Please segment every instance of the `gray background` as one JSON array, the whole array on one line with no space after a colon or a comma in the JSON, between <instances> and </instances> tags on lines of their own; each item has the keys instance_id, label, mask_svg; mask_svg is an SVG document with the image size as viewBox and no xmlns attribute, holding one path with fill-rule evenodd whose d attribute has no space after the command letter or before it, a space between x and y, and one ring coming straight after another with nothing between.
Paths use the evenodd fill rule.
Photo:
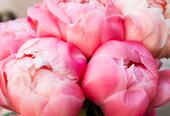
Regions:
<instances>
[{"instance_id":1,"label":"gray background","mask_svg":"<svg viewBox=\"0 0 170 116\"><path fill-rule=\"evenodd\" d=\"M165 105L160 108L157 109L157 116L170 116L170 103L166 105ZM163 64L161 68L162 70L165 69L170 69L170 59L162 59Z\"/></svg>"}]
</instances>

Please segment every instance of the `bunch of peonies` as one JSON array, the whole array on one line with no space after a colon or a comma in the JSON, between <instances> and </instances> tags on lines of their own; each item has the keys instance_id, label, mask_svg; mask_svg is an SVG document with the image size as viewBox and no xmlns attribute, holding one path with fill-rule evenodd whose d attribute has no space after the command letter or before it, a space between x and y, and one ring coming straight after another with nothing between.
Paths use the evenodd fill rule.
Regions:
<instances>
[{"instance_id":1,"label":"bunch of peonies","mask_svg":"<svg viewBox=\"0 0 170 116\"><path fill-rule=\"evenodd\" d=\"M19 19L12 21L0 23L0 89L0 106L7 109L15 112L19 116L76 116L93 115L92 111L90 115L87 109L93 105L96 109L99 107L100 110L90 110L96 112L102 112L93 114L108 116L156 116L156 108L162 106L170 101L170 70L160 70L161 63L159 59L165 57L170 57L170 2L167 0L91 0L87 1L83 0L44 0L43 2L28 9L28 15L27 19ZM87 105L87 99L90 105Z\"/></svg>"}]
</instances>

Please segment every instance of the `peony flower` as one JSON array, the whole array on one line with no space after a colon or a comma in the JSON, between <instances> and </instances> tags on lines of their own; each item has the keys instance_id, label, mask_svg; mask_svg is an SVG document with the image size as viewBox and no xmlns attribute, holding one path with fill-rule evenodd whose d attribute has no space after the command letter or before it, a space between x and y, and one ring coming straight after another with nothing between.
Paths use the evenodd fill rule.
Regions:
<instances>
[{"instance_id":1,"label":"peony flower","mask_svg":"<svg viewBox=\"0 0 170 116\"><path fill-rule=\"evenodd\" d=\"M31 28L27 21L24 19L17 19L17 20L6 22L0 23L0 43L1 49L0 56L0 60L2 60L12 54L16 53L20 46L26 41L31 38L35 37L35 33Z\"/></svg>"},{"instance_id":2,"label":"peony flower","mask_svg":"<svg viewBox=\"0 0 170 116\"><path fill-rule=\"evenodd\" d=\"M124 18L125 36L125 40L129 40L138 41L142 43L152 54L154 57L159 58L164 57L168 57L170 56L168 50L169 52L169 35L170 21L168 18L169 12L168 3L164 1L167 1L165 0L115 0L113 2ZM164 8L166 4L166 11ZM104 3L107 4L107 2Z\"/></svg>"},{"instance_id":3,"label":"peony flower","mask_svg":"<svg viewBox=\"0 0 170 116\"><path fill-rule=\"evenodd\" d=\"M167 25L167 23L170 23L169 20L165 20L159 9L154 8L150 9L143 11L139 11L131 13L128 13L125 17L125 39L128 40L133 40L138 41L144 44L150 51L155 57L168 57L169 52L165 52L165 50L168 51L164 48L167 48L167 44L169 40L168 34L169 32L170 25Z\"/></svg>"},{"instance_id":4,"label":"peony flower","mask_svg":"<svg viewBox=\"0 0 170 116\"><path fill-rule=\"evenodd\" d=\"M79 81L82 75L86 65L86 60L84 56L72 45L61 41L55 38L43 38L39 39L32 39L23 44L19 50L17 54L16 58L10 58L2 63L2 68L0 81L0 85L3 95L6 100L6 104L2 104L2 106L12 110L23 116L74 116L78 115L84 100L84 96L82 91L77 82Z\"/></svg>"},{"instance_id":5,"label":"peony flower","mask_svg":"<svg viewBox=\"0 0 170 116\"><path fill-rule=\"evenodd\" d=\"M157 94L158 84L159 78L157 66L157 63L150 53L139 43L134 42L112 41L107 42L103 45L97 49L92 58L88 64L84 77L82 81L82 86L85 94L87 98L96 104L100 106L105 116L112 116L114 113L114 116L143 116L149 114L154 115L154 106L151 105ZM165 99L162 100L165 101ZM157 103L159 102L154 102Z\"/></svg>"},{"instance_id":6,"label":"peony flower","mask_svg":"<svg viewBox=\"0 0 170 116\"><path fill-rule=\"evenodd\" d=\"M38 36L54 36L62 39L65 41L72 43L77 47L88 57L90 57L96 48L97 48L103 43L108 40L114 39L121 40L124 38L124 31L123 22L122 18L119 13L115 11L116 6L112 5L105 7L101 4L99 2L93 1L88 2L83 4L78 2L64 2L53 0L45 0L43 4L28 9L28 14L29 18L28 19L33 28L35 29Z\"/></svg>"}]
</instances>

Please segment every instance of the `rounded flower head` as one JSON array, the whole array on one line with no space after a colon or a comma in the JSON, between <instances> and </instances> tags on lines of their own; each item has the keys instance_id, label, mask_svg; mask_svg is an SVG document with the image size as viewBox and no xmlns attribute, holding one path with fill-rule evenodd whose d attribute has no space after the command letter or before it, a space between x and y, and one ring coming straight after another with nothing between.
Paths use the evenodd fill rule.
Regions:
<instances>
[{"instance_id":1,"label":"rounded flower head","mask_svg":"<svg viewBox=\"0 0 170 116\"><path fill-rule=\"evenodd\" d=\"M84 56L73 46L64 42L60 41L55 38L42 38L40 39L34 39L30 40L23 44L23 45L19 50L17 54L16 58L9 58L7 61L3 62L1 74L1 82L0 86L3 94L6 100L6 103L2 104L3 106L13 110L20 114L24 116L74 116L78 115L84 100L84 96L81 89L77 83L82 75L84 69L86 65L86 60Z\"/></svg>"},{"instance_id":2,"label":"rounded flower head","mask_svg":"<svg viewBox=\"0 0 170 116\"><path fill-rule=\"evenodd\" d=\"M20 46L26 41L31 38L35 37L35 33L34 30L32 30L30 26L26 20L24 19L17 19L17 20L6 22L0 23L0 43L1 49L0 56L0 60L2 60L12 54L16 53Z\"/></svg>"},{"instance_id":3,"label":"rounded flower head","mask_svg":"<svg viewBox=\"0 0 170 116\"><path fill-rule=\"evenodd\" d=\"M116 116L124 116L128 114L130 116L142 116L146 113L149 106L155 97L157 89L158 77L157 64L151 55L141 44L133 42L113 41L108 41L98 49L94 54L87 67L83 80L82 84L86 97L101 107L105 115L106 116L112 116L113 114Z\"/></svg>"},{"instance_id":4,"label":"rounded flower head","mask_svg":"<svg viewBox=\"0 0 170 116\"><path fill-rule=\"evenodd\" d=\"M131 40L140 42L151 52L153 56L158 58L165 57L169 57L170 55L168 51L169 51L170 35L169 37L170 29L170 21L168 17L169 13L170 15L169 8L169 3L165 0L115 0L114 2L122 15L124 16L125 37L125 40ZM165 8L166 5L166 10Z\"/></svg>"},{"instance_id":5,"label":"rounded flower head","mask_svg":"<svg viewBox=\"0 0 170 116\"><path fill-rule=\"evenodd\" d=\"M79 48L87 57L90 57L96 48L98 47L104 42L111 39L115 39L122 40L124 37L124 30L122 17L115 10L114 12L115 6L111 5L107 7L105 7L101 4L99 2L93 1L88 2L83 4L82 3L74 2L64 2L53 0L45 0L43 4L30 8L28 11L29 18L28 19L33 28L35 29L39 37L40 36L55 36L73 44ZM43 22L45 21L46 23Z\"/></svg>"},{"instance_id":6,"label":"rounded flower head","mask_svg":"<svg viewBox=\"0 0 170 116\"><path fill-rule=\"evenodd\" d=\"M166 47L169 40L168 34L169 28L170 25L167 25L168 22L164 18L162 14L159 9L153 8L149 8L151 9L146 10L129 13L125 16L125 39L128 40L133 40L138 41L144 44L152 54L156 57L164 57L170 54L165 52L165 47Z\"/></svg>"}]
</instances>

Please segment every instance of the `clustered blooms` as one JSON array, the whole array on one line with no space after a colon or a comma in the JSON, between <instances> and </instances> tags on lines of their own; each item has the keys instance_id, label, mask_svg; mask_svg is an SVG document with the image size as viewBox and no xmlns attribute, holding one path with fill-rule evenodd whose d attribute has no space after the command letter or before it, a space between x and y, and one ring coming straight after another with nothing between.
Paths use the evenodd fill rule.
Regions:
<instances>
[{"instance_id":1,"label":"clustered blooms","mask_svg":"<svg viewBox=\"0 0 170 116\"><path fill-rule=\"evenodd\" d=\"M155 109L169 102L170 100L170 70L159 70L161 63L159 59L165 57L170 57L170 2L167 0L86 0L46 0L28 9L28 17L25 19L19 19L3 23L0 23L0 106L15 112L20 116L78 116L86 98L100 107L105 116L156 116Z\"/></svg>"}]
</instances>

